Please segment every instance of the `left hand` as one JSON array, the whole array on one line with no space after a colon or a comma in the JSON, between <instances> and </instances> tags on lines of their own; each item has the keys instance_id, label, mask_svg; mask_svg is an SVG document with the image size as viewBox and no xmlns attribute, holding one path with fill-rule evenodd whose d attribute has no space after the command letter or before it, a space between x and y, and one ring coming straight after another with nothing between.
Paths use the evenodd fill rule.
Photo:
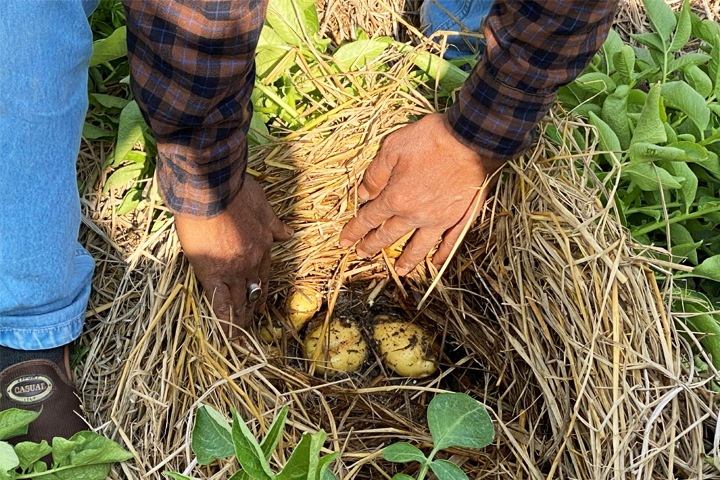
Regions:
<instances>
[{"instance_id":1,"label":"left hand","mask_svg":"<svg viewBox=\"0 0 720 480\"><path fill-rule=\"evenodd\" d=\"M359 241L357 248L358 256L367 257L392 244L412 230L416 230L411 240L395 264L397 275L406 275L434 248L442 236L442 243L432 259L437 267L447 259L467 223L475 220L471 212L478 196L481 208L488 190L480 188L504 162L487 159L455 138L444 115L432 114L395 132L386 139L377 156L367 169L362 183L358 188L358 196L364 200L370 200L344 228L340 237L340 244L346 248ZM483 209L478 208L475 217Z\"/></svg>"}]
</instances>

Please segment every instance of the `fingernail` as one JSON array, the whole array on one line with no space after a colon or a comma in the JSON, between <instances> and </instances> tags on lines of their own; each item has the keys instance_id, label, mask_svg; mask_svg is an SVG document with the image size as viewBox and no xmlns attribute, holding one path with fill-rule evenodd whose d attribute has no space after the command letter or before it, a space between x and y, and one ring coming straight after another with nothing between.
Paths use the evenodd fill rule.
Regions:
<instances>
[{"instance_id":1,"label":"fingernail","mask_svg":"<svg viewBox=\"0 0 720 480\"><path fill-rule=\"evenodd\" d=\"M350 247L351 246L353 242L348 239L343 239L339 241L341 247L346 248Z\"/></svg>"},{"instance_id":2,"label":"fingernail","mask_svg":"<svg viewBox=\"0 0 720 480\"><path fill-rule=\"evenodd\" d=\"M294 234L294 230L290 227L286 225L285 227L285 231L288 236L293 236Z\"/></svg>"},{"instance_id":3,"label":"fingernail","mask_svg":"<svg viewBox=\"0 0 720 480\"><path fill-rule=\"evenodd\" d=\"M398 276L403 276L407 275L408 272L409 274L409 269L406 267L399 267L395 269Z\"/></svg>"},{"instance_id":4,"label":"fingernail","mask_svg":"<svg viewBox=\"0 0 720 480\"><path fill-rule=\"evenodd\" d=\"M370 256L370 255L360 250L356 250L357 255L361 258L369 258Z\"/></svg>"},{"instance_id":5,"label":"fingernail","mask_svg":"<svg viewBox=\"0 0 720 480\"><path fill-rule=\"evenodd\" d=\"M369 198L369 193L367 189L362 185L360 185L357 190L358 197L362 200L368 200Z\"/></svg>"}]
</instances>

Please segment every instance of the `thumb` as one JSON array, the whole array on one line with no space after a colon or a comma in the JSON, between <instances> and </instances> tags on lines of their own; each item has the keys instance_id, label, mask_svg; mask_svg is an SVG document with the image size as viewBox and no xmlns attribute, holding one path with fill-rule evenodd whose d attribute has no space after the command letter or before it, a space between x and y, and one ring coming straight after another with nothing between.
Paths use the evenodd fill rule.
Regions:
<instances>
[{"instance_id":1,"label":"thumb","mask_svg":"<svg viewBox=\"0 0 720 480\"><path fill-rule=\"evenodd\" d=\"M392 173L393 166L389 160L389 151L391 148L389 144L392 137L389 137L383 144L375 159L370 164L366 170L361 185L357 188L358 197L363 200L372 200L379 196L388 183Z\"/></svg>"},{"instance_id":2,"label":"thumb","mask_svg":"<svg viewBox=\"0 0 720 480\"><path fill-rule=\"evenodd\" d=\"M281 242L286 241L292 238L294 232L292 228L281 221L273 210L271 217L270 224L270 229L272 233L274 241L279 241Z\"/></svg>"}]
</instances>

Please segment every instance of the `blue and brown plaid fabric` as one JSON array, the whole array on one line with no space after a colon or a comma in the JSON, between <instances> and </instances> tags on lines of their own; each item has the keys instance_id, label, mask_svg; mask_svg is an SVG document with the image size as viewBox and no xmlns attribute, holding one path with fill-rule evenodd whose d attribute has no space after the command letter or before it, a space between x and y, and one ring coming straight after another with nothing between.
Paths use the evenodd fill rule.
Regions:
<instances>
[{"instance_id":1,"label":"blue and brown plaid fabric","mask_svg":"<svg viewBox=\"0 0 720 480\"><path fill-rule=\"evenodd\" d=\"M247 159L247 133L252 115L251 94L254 82L254 52L264 20L268 0L123 0L127 13L128 35L128 54L132 71L132 86L136 99L156 137L158 148L158 175L162 192L169 208L176 213L210 217L222 212L242 187ZM612 23L617 0L579 0L531 1L497 0L485 22L486 52L459 94L459 100L448 112L449 121L457 135L487 158L510 159L521 155L532 141L535 126L551 107L557 88L571 81L584 69L603 42Z\"/></svg>"},{"instance_id":2,"label":"blue and brown plaid fabric","mask_svg":"<svg viewBox=\"0 0 720 480\"><path fill-rule=\"evenodd\" d=\"M558 88L574 80L589 63L604 41L611 26L618 0L584 0L532 1L496 0L485 22L486 51L460 92L459 99L448 111L448 121L462 142L477 149L485 158L507 160L519 157L532 143L535 127L552 105Z\"/></svg>"},{"instance_id":3,"label":"blue and brown plaid fabric","mask_svg":"<svg viewBox=\"0 0 720 480\"><path fill-rule=\"evenodd\" d=\"M128 55L131 67L133 93L156 138L158 149L157 167L161 190L168 206L174 213L210 217L222 212L242 187L247 160L247 134L252 116L251 94L254 82L254 53L265 17L267 0L124 0L128 30Z\"/></svg>"}]
</instances>

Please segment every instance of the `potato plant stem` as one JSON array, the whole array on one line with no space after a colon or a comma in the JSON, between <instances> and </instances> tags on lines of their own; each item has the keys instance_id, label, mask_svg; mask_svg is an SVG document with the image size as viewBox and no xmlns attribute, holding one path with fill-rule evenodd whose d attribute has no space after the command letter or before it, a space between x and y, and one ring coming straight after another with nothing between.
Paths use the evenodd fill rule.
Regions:
<instances>
[{"instance_id":1,"label":"potato plant stem","mask_svg":"<svg viewBox=\"0 0 720 480\"><path fill-rule=\"evenodd\" d=\"M654 222L632 232L633 236L646 234L657 229L664 228L668 224L672 224L686 220L697 218L701 217L710 213L720 211L720 205L716 205L716 206L706 209L678 216L665 220Z\"/></svg>"}]
</instances>

